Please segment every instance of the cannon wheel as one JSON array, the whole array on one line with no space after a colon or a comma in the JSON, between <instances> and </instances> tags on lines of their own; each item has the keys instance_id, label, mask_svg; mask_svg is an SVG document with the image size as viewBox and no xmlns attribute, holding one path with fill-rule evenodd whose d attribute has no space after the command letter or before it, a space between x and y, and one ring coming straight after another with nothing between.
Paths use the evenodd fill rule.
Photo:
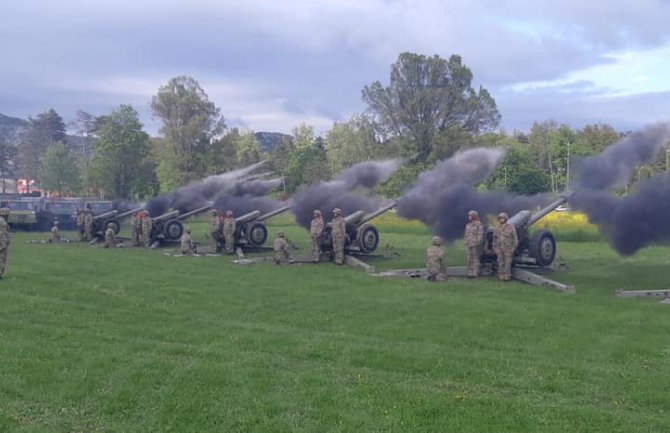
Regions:
<instances>
[{"instance_id":1,"label":"cannon wheel","mask_svg":"<svg viewBox=\"0 0 670 433\"><path fill-rule=\"evenodd\" d=\"M106 222L105 227L105 231L106 229L106 228L111 226L113 230L115 235L118 235L119 233L121 228L120 223L116 220L110 220Z\"/></svg>"},{"instance_id":2,"label":"cannon wheel","mask_svg":"<svg viewBox=\"0 0 670 433\"><path fill-rule=\"evenodd\" d=\"M359 242L361 251L367 253L371 253L375 251L378 245L379 241L379 235L377 229L373 226L367 226L361 229L359 236Z\"/></svg>"},{"instance_id":3,"label":"cannon wheel","mask_svg":"<svg viewBox=\"0 0 670 433\"><path fill-rule=\"evenodd\" d=\"M246 233L246 237L249 245L253 246L258 247L263 245L267 239L267 229L265 225L260 222L256 222L247 227Z\"/></svg>"},{"instance_id":4,"label":"cannon wheel","mask_svg":"<svg viewBox=\"0 0 670 433\"><path fill-rule=\"evenodd\" d=\"M183 233L183 227L182 223L178 220L171 220L166 223L163 230L165 238L168 240L176 240L180 239Z\"/></svg>"},{"instance_id":5,"label":"cannon wheel","mask_svg":"<svg viewBox=\"0 0 670 433\"><path fill-rule=\"evenodd\" d=\"M529 244L529 252L531 257L535 258L538 265L543 266L549 266L554 260L556 253L556 243L553 234L547 230L541 229L532 234Z\"/></svg>"}]
</instances>

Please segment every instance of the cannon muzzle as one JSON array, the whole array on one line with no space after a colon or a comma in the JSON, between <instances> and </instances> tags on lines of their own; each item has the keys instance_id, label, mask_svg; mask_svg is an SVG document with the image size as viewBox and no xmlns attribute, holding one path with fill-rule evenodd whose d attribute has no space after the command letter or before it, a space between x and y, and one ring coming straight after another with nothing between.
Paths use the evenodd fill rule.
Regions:
<instances>
[{"instance_id":1,"label":"cannon muzzle","mask_svg":"<svg viewBox=\"0 0 670 433\"><path fill-rule=\"evenodd\" d=\"M209 210L213 208L213 204L209 204L209 205L204 206L179 215L177 218L178 220L182 221L190 217L201 213Z\"/></svg>"},{"instance_id":2,"label":"cannon muzzle","mask_svg":"<svg viewBox=\"0 0 670 433\"><path fill-rule=\"evenodd\" d=\"M290 210L291 206L284 206L277 209L262 215L257 218L257 221L261 221L261 222L280 214Z\"/></svg>"},{"instance_id":3,"label":"cannon muzzle","mask_svg":"<svg viewBox=\"0 0 670 433\"><path fill-rule=\"evenodd\" d=\"M261 216L261 212L259 210L255 210L253 211L236 218L235 220L237 224L243 224L256 219L260 216Z\"/></svg>"},{"instance_id":4,"label":"cannon muzzle","mask_svg":"<svg viewBox=\"0 0 670 433\"><path fill-rule=\"evenodd\" d=\"M173 210L167 212L163 214L152 218L153 222L166 221L172 219L173 219L179 216L179 211L177 210Z\"/></svg>"}]
</instances>

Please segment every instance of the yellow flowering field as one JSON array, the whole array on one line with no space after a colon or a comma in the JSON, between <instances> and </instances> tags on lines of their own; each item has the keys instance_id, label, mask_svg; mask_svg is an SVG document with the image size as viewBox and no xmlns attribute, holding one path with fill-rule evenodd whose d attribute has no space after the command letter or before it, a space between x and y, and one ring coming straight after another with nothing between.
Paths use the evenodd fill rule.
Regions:
<instances>
[{"instance_id":1,"label":"yellow flowering field","mask_svg":"<svg viewBox=\"0 0 670 433\"><path fill-rule=\"evenodd\" d=\"M550 230L559 238L576 241L583 240L596 240L600 238L597 227L589 222L587 215L581 212L565 211L553 212L541 219L534 227L535 229L542 228Z\"/></svg>"}]
</instances>

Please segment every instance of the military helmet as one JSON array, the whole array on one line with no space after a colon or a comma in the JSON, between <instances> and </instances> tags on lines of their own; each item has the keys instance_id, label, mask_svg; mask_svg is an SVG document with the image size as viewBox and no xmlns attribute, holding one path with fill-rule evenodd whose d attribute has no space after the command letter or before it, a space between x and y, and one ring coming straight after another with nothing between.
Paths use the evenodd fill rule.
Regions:
<instances>
[{"instance_id":1,"label":"military helmet","mask_svg":"<svg viewBox=\"0 0 670 433\"><path fill-rule=\"evenodd\" d=\"M191 231L192 231L190 227L186 227L185 230L186 233L191 233Z\"/></svg>"},{"instance_id":2,"label":"military helmet","mask_svg":"<svg viewBox=\"0 0 670 433\"><path fill-rule=\"evenodd\" d=\"M319 209L315 209L313 213L315 217L316 216L321 216L321 211Z\"/></svg>"},{"instance_id":3,"label":"military helmet","mask_svg":"<svg viewBox=\"0 0 670 433\"><path fill-rule=\"evenodd\" d=\"M498 214L498 219L503 218L506 220L510 219L509 218L508 214L506 212L502 212Z\"/></svg>"},{"instance_id":4,"label":"military helmet","mask_svg":"<svg viewBox=\"0 0 670 433\"><path fill-rule=\"evenodd\" d=\"M284 237L284 231L280 229L280 230L277 231L277 236L280 237Z\"/></svg>"},{"instance_id":5,"label":"military helmet","mask_svg":"<svg viewBox=\"0 0 670 433\"><path fill-rule=\"evenodd\" d=\"M438 236L434 236L432 239L432 245L437 246L441 246L442 244L442 239Z\"/></svg>"},{"instance_id":6,"label":"military helmet","mask_svg":"<svg viewBox=\"0 0 670 433\"><path fill-rule=\"evenodd\" d=\"M217 211L214 209L212 209L210 213L211 213L211 215L215 216L217 215Z\"/></svg>"},{"instance_id":7,"label":"military helmet","mask_svg":"<svg viewBox=\"0 0 670 433\"><path fill-rule=\"evenodd\" d=\"M337 215L341 215L342 213L341 209L339 208L334 208L333 211L333 213Z\"/></svg>"},{"instance_id":8,"label":"military helmet","mask_svg":"<svg viewBox=\"0 0 670 433\"><path fill-rule=\"evenodd\" d=\"M233 212L232 210L228 210L226 213L227 218L228 217L232 217L233 216Z\"/></svg>"},{"instance_id":9,"label":"military helmet","mask_svg":"<svg viewBox=\"0 0 670 433\"><path fill-rule=\"evenodd\" d=\"M472 216L477 217L479 216L477 211L475 210L471 210L468 212L468 216Z\"/></svg>"},{"instance_id":10,"label":"military helmet","mask_svg":"<svg viewBox=\"0 0 670 433\"><path fill-rule=\"evenodd\" d=\"M0 209L0 216L9 216L10 212L10 209L7 207L3 207L1 208Z\"/></svg>"}]
</instances>

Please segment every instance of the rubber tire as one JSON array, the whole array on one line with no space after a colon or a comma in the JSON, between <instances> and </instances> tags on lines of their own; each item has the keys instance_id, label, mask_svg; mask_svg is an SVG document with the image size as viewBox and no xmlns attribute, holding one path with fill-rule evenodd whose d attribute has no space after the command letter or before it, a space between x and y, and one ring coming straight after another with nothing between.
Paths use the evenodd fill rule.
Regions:
<instances>
[{"instance_id":1,"label":"rubber tire","mask_svg":"<svg viewBox=\"0 0 670 433\"><path fill-rule=\"evenodd\" d=\"M263 245L266 241L268 236L267 228L262 222L256 222L246 227L246 239L249 245L255 247L259 247Z\"/></svg>"},{"instance_id":2,"label":"rubber tire","mask_svg":"<svg viewBox=\"0 0 670 433\"><path fill-rule=\"evenodd\" d=\"M529 244L529 255L534 258L539 266L548 266L552 264L556 255L556 242L553 235L549 230L541 229L534 232L531 236Z\"/></svg>"},{"instance_id":3,"label":"rubber tire","mask_svg":"<svg viewBox=\"0 0 670 433\"><path fill-rule=\"evenodd\" d=\"M182 223L178 220L170 220L164 225L163 229L163 233L166 240L175 241L180 239L183 233L184 229Z\"/></svg>"},{"instance_id":4,"label":"rubber tire","mask_svg":"<svg viewBox=\"0 0 670 433\"><path fill-rule=\"evenodd\" d=\"M373 226L365 226L361 231L359 235L359 244L362 252L370 254L375 251L378 246L379 242L379 235L377 229Z\"/></svg>"}]
</instances>

